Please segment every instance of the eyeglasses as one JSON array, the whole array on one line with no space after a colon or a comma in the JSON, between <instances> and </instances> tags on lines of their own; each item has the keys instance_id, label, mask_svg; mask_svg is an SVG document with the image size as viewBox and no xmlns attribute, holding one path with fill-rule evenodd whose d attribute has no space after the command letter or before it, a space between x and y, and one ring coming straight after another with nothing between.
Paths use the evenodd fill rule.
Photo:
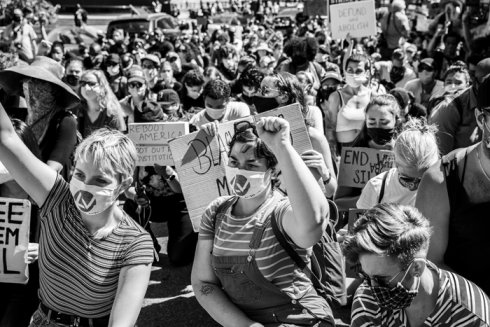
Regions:
<instances>
[{"instance_id":1,"label":"eyeglasses","mask_svg":"<svg viewBox=\"0 0 490 327\"><path fill-rule=\"evenodd\" d=\"M265 95L271 92L272 91L280 92L280 90L279 89L275 89L263 86L258 89L258 93L262 95Z\"/></svg>"},{"instance_id":2,"label":"eyeglasses","mask_svg":"<svg viewBox=\"0 0 490 327\"><path fill-rule=\"evenodd\" d=\"M373 281L376 285L381 286L388 287L393 280L406 270L407 269L402 269L404 270L401 270L391 278L387 281L386 282L386 277L380 277L370 276L361 270L357 273L358 277L366 281L371 286L373 286Z\"/></svg>"},{"instance_id":3,"label":"eyeglasses","mask_svg":"<svg viewBox=\"0 0 490 327\"><path fill-rule=\"evenodd\" d=\"M87 81L81 81L83 80L79 81L79 85L82 87L83 87L87 85L91 87L93 87L99 84L97 82Z\"/></svg>"},{"instance_id":4,"label":"eyeglasses","mask_svg":"<svg viewBox=\"0 0 490 327\"><path fill-rule=\"evenodd\" d=\"M131 88L140 88L144 85L140 82L132 82L127 85Z\"/></svg>"},{"instance_id":5,"label":"eyeglasses","mask_svg":"<svg viewBox=\"0 0 490 327\"><path fill-rule=\"evenodd\" d=\"M244 132L248 129L252 129L252 131L258 138L258 135L255 124L249 121L239 121L234 124L234 135L239 134Z\"/></svg>"}]
</instances>

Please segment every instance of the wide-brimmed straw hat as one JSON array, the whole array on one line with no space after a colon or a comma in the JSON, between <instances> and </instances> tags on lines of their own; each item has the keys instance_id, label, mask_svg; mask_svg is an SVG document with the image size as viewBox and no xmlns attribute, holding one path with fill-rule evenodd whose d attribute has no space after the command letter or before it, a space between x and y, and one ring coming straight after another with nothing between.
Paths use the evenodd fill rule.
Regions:
<instances>
[{"instance_id":1,"label":"wide-brimmed straw hat","mask_svg":"<svg viewBox=\"0 0 490 327\"><path fill-rule=\"evenodd\" d=\"M38 56L30 65L19 65L0 71L0 87L4 89L9 95L22 95L22 82L25 77L28 77L48 82L56 86L61 91L58 101L59 105L65 108L70 108L78 104L80 100L77 94L66 84L61 79L63 76L63 68L59 63L50 58L42 56Z\"/></svg>"}]
</instances>

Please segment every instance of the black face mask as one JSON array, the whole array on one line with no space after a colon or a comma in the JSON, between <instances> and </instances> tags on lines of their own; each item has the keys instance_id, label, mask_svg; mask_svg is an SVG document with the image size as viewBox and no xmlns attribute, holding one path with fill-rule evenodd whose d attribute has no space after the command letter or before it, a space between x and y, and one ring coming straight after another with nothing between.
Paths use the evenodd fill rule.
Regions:
<instances>
[{"instance_id":1,"label":"black face mask","mask_svg":"<svg viewBox=\"0 0 490 327\"><path fill-rule=\"evenodd\" d=\"M328 87L326 88L320 88L318 91L318 96L317 94L318 100L319 98L321 102L328 100L329 96L338 89L336 88L338 87Z\"/></svg>"},{"instance_id":2,"label":"black face mask","mask_svg":"<svg viewBox=\"0 0 490 327\"><path fill-rule=\"evenodd\" d=\"M242 94L241 97L244 102L248 105L249 105L249 106L254 104L253 99L254 101L254 97L252 96L248 96L244 94Z\"/></svg>"},{"instance_id":3,"label":"black face mask","mask_svg":"<svg viewBox=\"0 0 490 327\"><path fill-rule=\"evenodd\" d=\"M367 133L370 138L377 144L380 145L384 145L391 141L393 139L394 135L394 129L373 128L367 128Z\"/></svg>"},{"instance_id":4,"label":"black face mask","mask_svg":"<svg viewBox=\"0 0 490 327\"><path fill-rule=\"evenodd\" d=\"M393 66L390 72L390 78L392 82L396 84L398 82L402 80L404 76L406 68L404 67L397 67Z\"/></svg>"},{"instance_id":5,"label":"black face mask","mask_svg":"<svg viewBox=\"0 0 490 327\"><path fill-rule=\"evenodd\" d=\"M80 79L81 78L75 75L66 75L65 78L66 83L72 86L78 86L78 84Z\"/></svg>"},{"instance_id":6,"label":"black face mask","mask_svg":"<svg viewBox=\"0 0 490 327\"><path fill-rule=\"evenodd\" d=\"M257 96L257 95L253 97L253 104L254 104L257 111L259 113L265 112L276 108L280 106L280 104L275 97L267 97Z\"/></svg>"},{"instance_id":7,"label":"black face mask","mask_svg":"<svg viewBox=\"0 0 490 327\"><path fill-rule=\"evenodd\" d=\"M291 59L293 64L296 66L299 66L307 63L307 58L302 55L293 55Z\"/></svg>"}]
</instances>

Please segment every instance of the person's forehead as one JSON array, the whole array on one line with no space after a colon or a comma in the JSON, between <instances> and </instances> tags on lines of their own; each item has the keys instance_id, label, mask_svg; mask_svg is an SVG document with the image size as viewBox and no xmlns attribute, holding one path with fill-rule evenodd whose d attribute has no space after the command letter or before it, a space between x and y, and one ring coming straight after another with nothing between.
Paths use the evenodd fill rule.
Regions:
<instances>
[{"instance_id":1,"label":"person's forehead","mask_svg":"<svg viewBox=\"0 0 490 327\"><path fill-rule=\"evenodd\" d=\"M235 143L232 148L230 154L236 159L240 159L248 161L254 160L258 160L260 159L256 157L255 147L256 149L256 144L253 142L241 143L243 142L235 142Z\"/></svg>"},{"instance_id":2,"label":"person's forehead","mask_svg":"<svg viewBox=\"0 0 490 327\"><path fill-rule=\"evenodd\" d=\"M448 74L448 77L447 75L446 80L453 80L464 81L466 78L464 73L460 72L456 72L452 74Z\"/></svg>"},{"instance_id":3,"label":"person's forehead","mask_svg":"<svg viewBox=\"0 0 490 327\"><path fill-rule=\"evenodd\" d=\"M381 256L376 254L360 254L359 259L363 271L367 274L371 276L392 276L400 271L400 266L393 258L385 256Z\"/></svg>"},{"instance_id":4,"label":"person's forehead","mask_svg":"<svg viewBox=\"0 0 490 327\"><path fill-rule=\"evenodd\" d=\"M98 78L94 74L90 73L83 75L83 79L86 81L91 81L98 82Z\"/></svg>"},{"instance_id":5,"label":"person's forehead","mask_svg":"<svg viewBox=\"0 0 490 327\"><path fill-rule=\"evenodd\" d=\"M380 106L378 105L373 105L369 110L367 113L368 118L389 118L393 117L392 113L389 110L389 106L385 105Z\"/></svg>"},{"instance_id":6,"label":"person's forehead","mask_svg":"<svg viewBox=\"0 0 490 327\"><path fill-rule=\"evenodd\" d=\"M214 99L208 96L208 97L205 98L205 103L209 106L215 107L219 107L224 105L226 101L226 99Z\"/></svg>"},{"instance_id":7,"label":"person's forehead","mask_svg":"<svg viewBox=\"0 0 490 327\"><path fill-rule=\"evenodd\" d=\"M85 174L87 178L98 176L103 177L109 179L113 181L118 181L114 173L111 173L112 167L102 167L98 166L94 163L93 156L89 154L85 157L83 156L78 158L76 162L75 168Z\"/></svg>"},{"instance_id":8,"label":"person's forehead","mask_svg":"<svg viewBox=\"0 0 490 327\"><path fill-rule=\"evenodd\" d=\"M364 69L365 67L365 66L364 62L358 61L349 61L348 66L347 64L347 69L355 69L353 70L360 69Z\"/></svg>"}]
</instances>

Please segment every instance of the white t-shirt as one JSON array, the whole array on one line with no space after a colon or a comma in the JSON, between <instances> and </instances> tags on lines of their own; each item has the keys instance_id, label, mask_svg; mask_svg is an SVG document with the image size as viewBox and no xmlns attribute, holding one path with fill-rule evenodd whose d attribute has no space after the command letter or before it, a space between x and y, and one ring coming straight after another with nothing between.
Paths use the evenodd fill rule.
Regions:
<instances>
[{"instance_id":1,"label":"white t-shirt","mask_svg":"<svg viewBox=\"0 0 490 327\"><path fill-rule=\"evenodd\" d=\"M382 185L383 178L386 173L387 175L384 193L381 203L394 203L402 205L415 205L417 191L411 191L400 184L398 177L398 172L396 168L393 168L388 171L380 174L370 179L365 186L357 202L357 209L369 209L378 204L378 200Z\"/></svg>"},{"instance_id":2,"label":"white t-shirt","mask_svg":"<svg viewBox=\"0 0 490 327\"><path fill-rule=\"evenodd\" d=\"M250 110L247 104L240 102L230 101L227 105L225 113L223 117L219 122L221 123L230 121L238 119L244 117L250 116ZM207 119L205 114L206 110L202 110L194 115L190 120L190 124L196 126L196 128L200 129L202 125L212 122Z\"/></svg>"}]
</instances>

